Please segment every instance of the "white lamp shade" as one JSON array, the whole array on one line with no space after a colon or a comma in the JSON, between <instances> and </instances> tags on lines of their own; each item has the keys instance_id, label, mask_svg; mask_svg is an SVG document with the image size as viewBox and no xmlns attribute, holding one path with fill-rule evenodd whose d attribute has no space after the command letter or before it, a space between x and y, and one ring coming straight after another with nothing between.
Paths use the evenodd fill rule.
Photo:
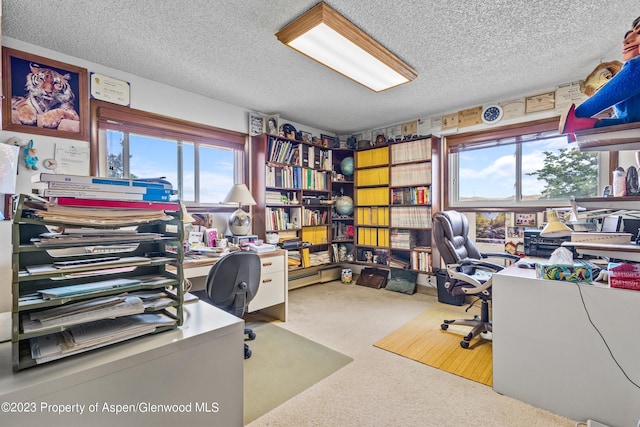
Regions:
<instances>
[{"instance_id":1,"label":"white lamp shade","mask_svg":"<svg viewBox=\"0 0 640 427\"><path fill-rule=\"evenodd\" d=\"M252 196L250 192L245 184L233 184L235 185L231 188L224 201L224 203L238 203L240 207L244 205L247 206L256 205L255 199Z\"/></svg>"}]
</instances>

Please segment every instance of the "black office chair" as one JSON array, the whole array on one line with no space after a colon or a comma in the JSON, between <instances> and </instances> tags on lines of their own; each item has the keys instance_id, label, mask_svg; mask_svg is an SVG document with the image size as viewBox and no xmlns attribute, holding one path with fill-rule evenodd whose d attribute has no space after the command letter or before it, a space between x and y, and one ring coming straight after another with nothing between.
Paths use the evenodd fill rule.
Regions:
<instances>
[{"instance_id":1,"label":"black office chair","mask_svg":"<svg viewBox=\"0 0 640 427\"><path fill-rule=\"evenodd\" d=\"M260 279L261 269L259 256L255 252L237 251L224 256L214 264L208 274L206 284L206 296L211 304L238 317L243 317L250 301L254 298L258 290ZM244 332L251 341L257 336L251 329L245 327ZM244 359L252 357L250 348L245 342L244 351Z\"/></svg>"},{"instance_id":2,"label":"black office chair","mask_svg":"<svg viewBox=\"0 0 640 427\"><path fill-rule=\"evenodd\" d=\"M468 348L472 339L484 333L492 332L492 326L489 313L489 303L491 296L492 273L499 271L505 267L497 264L481 260L482 258L499 257L515 261L520 259L518 256L506 253L480 253L468 235L469 225L465 215L456 211L441 211L433 214L433 238L436 246L446 265L449 279L445 284L446 290L456 297L469 295L478 297L481 302L481 315L470 319L445 320L441 325L442 330L447 330L450 325L464 325L473 327L471 331L460 343L462 348ZM476 299L467 309L477 302Z\"/></svg>"}]
</instances>

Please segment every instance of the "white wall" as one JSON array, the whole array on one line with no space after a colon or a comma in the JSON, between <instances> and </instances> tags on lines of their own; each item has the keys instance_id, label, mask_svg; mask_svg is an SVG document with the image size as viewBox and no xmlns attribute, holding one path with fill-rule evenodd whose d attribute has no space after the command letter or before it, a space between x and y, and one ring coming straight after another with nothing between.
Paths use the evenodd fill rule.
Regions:
<instances>
[{"instance_id":1,"label":"white wall","mask_svg":"<svg viewBox=\"0 0 640 427\"><path fill-rule=\"evenodd\" d=\"M59 53L4 36L1 41L4 46L85 68L90 72L95 72L129 82L131 86L131 108L244 133L248 133L248 117L250 110L229 104L152 81L121 71ZM0 143L4 143L13 136L25 143L33 139L39 161L39 170L25 169L22 155L20 159L16 193L30 193L34 189L44 189L43 184L34 184L31 178L46 170L41 166L44 159L53 158L55 147L63 148L88 146L88 142L0 130ZM11 311L11 225L9 221L3 221L0 230L0 312ZM291 122L297 129L301 128L315 135L328 132ZM88 163L85 174L89 173ZM0 210L4 207L0 203Z\"/></svg>"}]
</instances>

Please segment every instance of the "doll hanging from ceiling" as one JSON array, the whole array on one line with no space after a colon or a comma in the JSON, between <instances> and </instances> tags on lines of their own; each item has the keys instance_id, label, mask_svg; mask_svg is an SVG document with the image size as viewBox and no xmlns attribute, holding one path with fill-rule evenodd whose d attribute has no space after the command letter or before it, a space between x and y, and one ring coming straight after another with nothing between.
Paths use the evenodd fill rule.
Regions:
<instances>
[{"instance_id":1,"label":"doll hanging from ceiling","mask_svg":"<svg viewBox=\"0 0 640 427\"><path fill-rule=\"evenodd\" d=\"M625 34L623 41L622 59L625 61L620 71L590 97L578 106L571 105L567 112L561 117L559 128L560 133L571 134L579 130L635 122L640 122L640 16L632 22L632 29ZM614 118L594 118L592 117L611 107L614 111Z\"/></svg>"}]
</instances>

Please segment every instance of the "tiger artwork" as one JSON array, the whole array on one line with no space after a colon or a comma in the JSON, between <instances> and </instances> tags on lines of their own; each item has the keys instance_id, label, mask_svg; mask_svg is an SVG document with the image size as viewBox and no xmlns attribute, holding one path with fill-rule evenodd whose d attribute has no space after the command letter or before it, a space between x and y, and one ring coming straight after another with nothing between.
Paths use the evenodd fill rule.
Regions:
<instances>
[{"instance_id":1,"label":"tiger artwork","mask_svg":"<svg viewBox=\"0 0 640 427\"><path fill-rule=\"evenodd\" d=\"M69 83L70 74L63 75L52 69L43 67L31 62L30 67L31 72L27 74L26 83L26 96L13 96L11 104L12 108L12 123L54 129L58 129L64 119L74 121L69 123L66 130L72 130L79 129L79 122L80 118L74 106L75 95Z\"/></svg>"}]
</instances>

